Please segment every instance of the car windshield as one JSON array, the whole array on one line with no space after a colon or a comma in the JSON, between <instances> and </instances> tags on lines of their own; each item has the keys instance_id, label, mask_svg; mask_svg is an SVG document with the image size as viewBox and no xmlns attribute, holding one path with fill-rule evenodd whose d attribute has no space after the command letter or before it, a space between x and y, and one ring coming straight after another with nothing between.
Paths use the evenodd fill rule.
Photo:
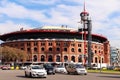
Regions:
<instances>
[{"instance_id":1,"label":"car windshield","mask_svg":"<svg viewBox=\"0 0 120 80\"><path fill-rule=\"evenodd\" d=\"M64 66L60 65L58 65L57 68L64 68Z\"/></svg>"},{"instance_id":2,"label":"car windshield","mask_svg":"<svg viewBox=\"0 0 120 80\"><path fill-rule=\"evenodd\" d=\"M78 68L84 68L84 66L79 64L76 64L75 67Z\"/></svg>"},{"instance_id":3,"label":"car windshield","mask_svg":"<svg viewBox=\"0 0 120 80\"><path fill-rule=\"evenodd\" d=\"M32 69L43 69L43 67L41 66L32 66Z\"/></svg>"},{"instance_id":4,"label":"car windshield","mask_svg":"<svg viewBox=\"0 0 120 80\"><path fill-rule=\"evenodd\" d=\"M52 68L54 67L50 64L45 64L44 66L47 68Z\"/></svg>"}]
</instances>

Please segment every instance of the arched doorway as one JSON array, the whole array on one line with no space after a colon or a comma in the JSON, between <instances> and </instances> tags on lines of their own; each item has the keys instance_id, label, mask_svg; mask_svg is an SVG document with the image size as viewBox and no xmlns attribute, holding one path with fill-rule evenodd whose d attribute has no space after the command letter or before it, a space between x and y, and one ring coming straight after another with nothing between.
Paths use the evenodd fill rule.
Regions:
<instances>
[{"instance_id":1,"label":"arched doorway","mask_svg":"<svg viewBox=\"0 0 120 80\"><path fill-rule=\"evenodd\" d=\"M45 61L45 56L43 55L41 55L41 61Z\"/></svg>"},{"instance_id":2,"label":"arched doorway","mask_svg":"<svg viewBox=\"0 0 120 80\"><path fill-rule=\"evenodd\" d=\"M53 59L52 55L49 55L48 58L48 62L52 62L53 60Z\"/></svg>"},{"instance_id":3,"label":"arched doorway","mask_svg":"<svg viewBox=\"0 0 120 80\"><path fill-rule=\"evenodd\" d=\"M56 57L56 62L60 62L60 56L58 54Z\"/></svg>"},{"instance_id":4,"label":"arched doorway","mask_svg":"<svg viewBox=\"0 0 120 80\"><path fill-rule=\"evenodd\" d=\"M34 57L33 60L35 63L37 60L37 55L32 56Z\"/></svg>"},{"instance_id":5,"label":"arched doorway","mask_svg":"<svg viewBox=\"0 0 120 80\"><path fill-rule=\"evenodd\" d=\"M71 61L75 62L75 56L72 56L71 59Z\"/></svg>"},{"instance_id":6,"label":"arched doorway","mask_svg":"<svg viewBox=\"0 0 120 80\"><path fill-rule=\"evenodd\" d=\"M64 62L67 62L68 60L68 56L64 56Z\"/></svg>"},{"instance_id":7,"label":"arched doorway","mask_svg":"<svg viewBox=\"0 0 120 80\"><path fill-rule=\"evenodd\" d=\"M99 62L98 61L97 57L95 57L95 63Z\"/></svg>"}]
</instances>

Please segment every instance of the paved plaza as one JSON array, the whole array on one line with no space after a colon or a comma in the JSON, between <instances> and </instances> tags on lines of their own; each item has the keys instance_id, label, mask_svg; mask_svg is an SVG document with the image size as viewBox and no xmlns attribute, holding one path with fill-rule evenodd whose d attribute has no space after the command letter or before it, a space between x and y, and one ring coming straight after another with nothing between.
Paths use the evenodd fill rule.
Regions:
<instances>
[{"instance_id":1,"label":"paved plaza","mask_svg":"<svg viewBox=\"0 0 120 80\"><path fill-rule=\"evenodd\" d=\"M88 75L75 75L69 74L71 75L65 74L60 74L56 73L55 75L48 75L47 78L28 78L24 76L24 70L0 70L0 80L120 80L120 75L113 75L107 74L93 73L88 73Z\"/></svg>"}]
</instances>

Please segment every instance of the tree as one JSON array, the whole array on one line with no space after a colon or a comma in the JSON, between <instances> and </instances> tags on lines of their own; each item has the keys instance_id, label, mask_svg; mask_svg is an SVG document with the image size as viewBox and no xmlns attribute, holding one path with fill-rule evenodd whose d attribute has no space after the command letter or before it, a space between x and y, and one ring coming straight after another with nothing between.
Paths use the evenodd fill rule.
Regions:
<instances>
[{"instance_id":1,"label":"tree","mask_svg":"<svg viewBox=\"0 0 120 80\"><path fill-rule=\"evenodd\" d=\"M10 47L6 46L5 46L3 47L2 48L2 57L4 62L10 62L23 61L26 57L26 52L22 50Z\"/></svg>"}]
</instances>

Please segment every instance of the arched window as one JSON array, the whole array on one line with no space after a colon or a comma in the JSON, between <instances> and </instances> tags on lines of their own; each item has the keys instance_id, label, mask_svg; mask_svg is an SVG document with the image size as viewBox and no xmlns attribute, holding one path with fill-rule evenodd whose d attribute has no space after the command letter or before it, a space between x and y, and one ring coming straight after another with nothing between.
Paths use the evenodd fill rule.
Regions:
<instances>
[{"instance_id":1,"label":"arched window","mask_svg":"<svg viewBox=\"0 0 120 80\"><path fill-rule=\"evenodd\" d=\"M50 46L49 51L52 51L52 48Z\"/></svg>"},{"instance_id":2,"label":"arched window","mask_svg":"<svg viewBox=\"0 0 120 80\"><path fill-rule=\"evenodd\" d=\"M102 63L104 63L104 59L102 57Z\"/></svg>"},{"instance_id":3,"label":"arched window","mask_svg":"<svg viewBox=\"0 0 120 80\"><path fill-rule=\"evenodd\" d=\"M44 51L44 47L43 48L42 46L41 51Z\"/></svg>"},{"instance_id":4,"label":"arched window","mask_svg":"<svg viewBox=\"0 0 120 80\"><path fill-rule=\"evenodd\" d=\"M74 52L74 48L73 49L72 47L71 52Z\"/></svg>"},{"instance_id":5,"label":"arched window","mask_svg":"<svg viewBox=\"0 0 120 80\"><path fill-rule=\"evenodd\" d=\"M34 48L34 51L37 52L37 48Z\"/></svg>"},{"instance_id":6,"label":"arched window","mask_svg":"<svg viewBox=\"0 0 120 80\"><path fill-rule=\"evenodd\" d=\"M33 61L36 62L37 60L37 55L34 55Z\"/></svg>"},{"instance_id":7,"label":"arched window","mask_svg":"<svg viewBox=\"0 0 120 80\"><path fill-rule=\"evenodd\" d=\"M64 62L67 62L68 60L68 56L64 56Z\"/></svg>"},{"instance_id":8,"label":"arched window","mask_svg":"<svg viewBox=\"0 0 120 80\"><path fill-rule=\"evenodd\" d=\"M65 49L63 50L67 52L67 48L63 48Z\"/></svg>"},{"instance_id":9,"label":"arched window","mask_svg":"<svg viewBox=\"0 0 120 80\"><path fill-rule=\"evenodd\" d=\"M48 62L52 62L53 60L53 59L52 55L49 55L48 58Z\"/></svg>"},{"instance_id":10,"label":"arched window","mask_svg":"<svg viewBox=\"0 0 120 80\"><path fill-rule=\"evenodd\" d=\"M60 62L60 56L58 54L56 57L56 62Z\"/></svg>"},{"instance_id":11,"label":"arched window","mask_svg":"<svg viewBox=\"0 0 120 80\"><path fill-rule=\"evenodd\" d=\"M60 48L56 48L56 51L60 51Z\"/></svg>"},{"instance_id":12,"label":"arched window","mask_svg":"<svg viewBox=\"0 0 120 80\"><path fill-rule=\"evenodd\" d=\"M45 56L43 55L41 55L41 61L45 61Z\"/></svg>"},{"instance_id":13,"label":"arched window","mask_svg":"<svg viewBox=\"0 0 120 80\"><path fill-rule=\"evenodd\" d=\"M78 52L81 52L81 49L79 47Z\"/></svg>"},{"instance_id":14,"label":"arched window","mask_svg":"<svg viewBox=\"0 0 120 80\"><path fill-rule=\"evenodd\" d=\"M98 61L96 56L95 59L95 63L99 62Z\"/></svg>"},{"instance_id":15,"label":"arched window","mask_svg":"<svg viewBox=\"0 0 120 80\"><path fill-rule=\"evenodd\" d=\"M71 59L71 61L75 62L75 56L72 56Z\"/></svg>"}]
</instances>

